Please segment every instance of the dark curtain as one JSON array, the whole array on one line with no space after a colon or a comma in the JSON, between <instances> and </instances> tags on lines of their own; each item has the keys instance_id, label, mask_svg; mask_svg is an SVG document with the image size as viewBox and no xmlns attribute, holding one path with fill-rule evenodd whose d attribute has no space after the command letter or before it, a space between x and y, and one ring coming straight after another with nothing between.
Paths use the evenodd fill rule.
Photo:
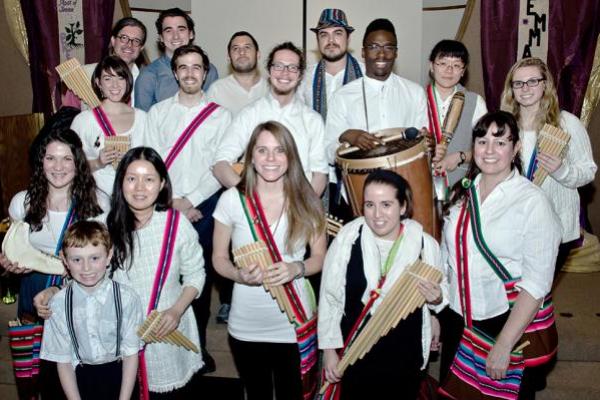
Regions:
<instances>
[{"instance_id":1,"label":"dark curtain","mask_svg":"<svg viewBox=\"0 0 600 400\"><path fill-rule=\"evenodd\" d=\"M59 84L59 78L55 68L60 62L58 39L58 28L56 0L21 0L21 4L29 42L29 54L33 96L32 112L42 112L49 116L53 110L53 99L57 109L61 106ZM83 0L82 6L84 17L86 57L85 63L97 62L107 51L114 11L115 0Z\"/></svg>"},{"instance_id":2,"label":"dark curtain","mask_svg":"<svg viewBox=\"0 0 600 400\"><path fill-rule=\"evenodd\" d=\"M560 107L576 115L580 114L592 65L596 43L600 32L600 0L581 0L577 2L570 0L550 0L548 26L548 50L547 63L557 85ZM506 74L517 59L518 24L519 12L519 0L481 0L481 34L482 56L486 101L489 110L498 110L500 103L500 99Z\"/></svg>"}]
</instances>

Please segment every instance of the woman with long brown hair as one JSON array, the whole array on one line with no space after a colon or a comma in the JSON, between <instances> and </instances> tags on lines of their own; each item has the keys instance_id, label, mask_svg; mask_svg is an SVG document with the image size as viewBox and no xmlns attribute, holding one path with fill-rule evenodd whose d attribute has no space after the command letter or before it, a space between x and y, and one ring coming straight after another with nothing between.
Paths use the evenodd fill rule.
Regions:
<instances>
[{"instance_id":1,"label":"woman with long brown hair","mask_svg":"<svg viewBox=\"0 0 600 400\"><path fill-rule=\"evenodd\" d=\"M524 167L523 174L531 180L539 167L549 172L549 176L542 183L541 188L551 200L561 222L563 233L556 267L557 273L565 262L571 248L573 248L580 236L580 201L577 189L593 181L597 168L594 162L589 138L586 129L578 118L572 114L559 108L558 97L551 74L546 64L540 58L524 58L513 65L506 78L502 95L501 109L514 115L519 126L522 145L520 157ZM540 131L545 123L561 129L568 133L570 138L564 159L542 152L538 153L536 147Z\"/></svg>"},{"instance_id":2,"label":"woman with long brown hair","mask_svg":"<svg viewBox=\"0 0 600 400\"><path fill-rule=\"evenodd\" d=\"M309 282L303 278L321 271L326 248L325 223L320 201L304 175L294 140L286 127L274 121L268 121L257 126L253 132L246 150L242 178L239 184L223 193L214 214L215 221L213 263L218 273L235 282L228 326L231 350L249 399L272 398L273 388L277 399L301 399L303 391L301 376L314 365L316 353L316 341L304 348L313 351L299 352L298 332L268 292L260 285L281 286L296 302L300 325L307 326L312 323L313 339L316 334L315 301ZM229 244L234 250L257 241L263 241L270 249L270 265L264 271L256 263L246 268L237 268L229 258ZM306 245L310 246L310 257L305 259Z\"/></svg>"}]
</instances>

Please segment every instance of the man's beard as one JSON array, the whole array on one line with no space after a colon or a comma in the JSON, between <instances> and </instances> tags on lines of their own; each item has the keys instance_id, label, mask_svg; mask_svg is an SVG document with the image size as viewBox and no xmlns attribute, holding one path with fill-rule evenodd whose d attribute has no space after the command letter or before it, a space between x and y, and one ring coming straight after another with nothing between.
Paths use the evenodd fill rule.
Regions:
<instances>
[{"instance_id":1,"label":"man's beard","mask_svg":"<svg viewBox=\"0 0 600 400\"><path fill-rule=\"evenodd\" d=\"M347 52L341 52L338 54L334 54L336 55L330 56L328 55L323 53L321 54L323 59L328 62L335 62L340 60L346 56ZM336 48L339 49L339 48L340 47Z\"/></svg>"},{"instance_id":2,"label":"man's beard","mask_svg":"<svg viewBox=\"0 0 600 400\"><path fill-rule=\"evenodd\" d=\"M251 65L245 65L237 66L232 63L231 66L231 67L234 72L241 73L248 73L253 71L256 70L257 64L256 62Z\"/></svg>"}]
</instances>

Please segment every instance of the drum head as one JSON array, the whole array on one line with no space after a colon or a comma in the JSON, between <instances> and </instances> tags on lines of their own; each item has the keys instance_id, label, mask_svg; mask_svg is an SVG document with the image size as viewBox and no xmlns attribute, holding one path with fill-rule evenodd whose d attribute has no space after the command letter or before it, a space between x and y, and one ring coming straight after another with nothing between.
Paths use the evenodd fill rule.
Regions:
<instances>
[{"instance_id":1,"label":"drum head","mask_svg":"<svg viewBox=\"0 0 600 400\"><path fill-rule=\"evenodd\" d=\"M421 138L411 140L403 139L402 138L379 146L373 149L369 150L358 150L343 156L346 159L355 160L372 158L394 154L404 151L413 147L418 144L421 140Z\"/></svg>"}]
</instances>

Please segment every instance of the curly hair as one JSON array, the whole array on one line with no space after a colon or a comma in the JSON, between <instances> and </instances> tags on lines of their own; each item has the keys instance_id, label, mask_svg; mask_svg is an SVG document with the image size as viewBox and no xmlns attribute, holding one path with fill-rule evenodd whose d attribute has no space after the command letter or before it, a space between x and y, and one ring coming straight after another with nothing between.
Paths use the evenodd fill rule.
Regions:
<instances>
[{"instance_id":1,"label":"curly hair","mask_svg":"<svg viewBox=\"0 0 600 400\"><path fill-rule=\"evenodd\" d=\"M113 241L113 256L111 260L111 271L121 268L126 270L130 268L133 262L134 239L133 235L135 231L137 219L127 202L123 190L123 184L128 167L135 161L140 160L148 161L153 165L164 184L155 201L155 210L164 211L171 207L172 188L167 169L159 154L154 149L147 147L137 147L130 150L124 155L117 168L111 200L111 209L107 217L107 225Z\"/></svg>"},{"instance_id":2,"label":"curly hair","mask_svg":"<svg viewBox=\"0 0 600 400\"><path fill-rule=\"evenodd\" d=\"M539 131L546 123L557 127L560 126L560 110L558 102L558 97L552 76L546 64L540 59L535 57L521 59L513 65L508 73L504 83L504 88L501 97L501 110L511 112L515 117L521 129L522 125L520 110L520 106L514 97L514 92L512 86L514 75L517 69L532 66L537 68L544 82L544 92L539 104L539 108L535 117L534 124L535 131Z\"/></svg>"},{"instance_id":3,"label":"curly hair","mask_svg":"<svg viewBox=\"0 0 600 400\"><path fill-rule=\"evenodd\" d=\"M27 205L27 210L24 221L30 224L32 232L42 230L43 221L47 213L49 186L44 170L44 160L48 145L54 142L59 142L69 146L74 158L75 170L75 175L69 187L69 193L72 201L76 206L76 215L78 219L89 219L101 214L102 210L98 204L96 192L96 184L82 148L82 143L78 135L70 129L57 129L49 132L37 145L37 149L32 160L33 172L26 194L25 201Z\"/></svg>"},{"instance_id":4,"label":"curly hair","mask_svg":"<svg viewBox=\"0 0 600 400\"><path fill-rule=\"evenodd\" d=\"M287 203L287 209L288 227L286 235L286 250L291 251L304 241L311 241L324 232L325 221L320 199L310 185L304 173L300 160L295 142L290 132L283 124L273 121L268 121L258 125L254 130L250 138L244 157L244 168L241 174L242 178L237 187L240 192L247 194L253 193L256 187L258 177L253 165L253 150L261 133L265 131L270 132L282 146L287 158L288 168L284 176L284 192Z\"/></svg>"}]
</instances>

